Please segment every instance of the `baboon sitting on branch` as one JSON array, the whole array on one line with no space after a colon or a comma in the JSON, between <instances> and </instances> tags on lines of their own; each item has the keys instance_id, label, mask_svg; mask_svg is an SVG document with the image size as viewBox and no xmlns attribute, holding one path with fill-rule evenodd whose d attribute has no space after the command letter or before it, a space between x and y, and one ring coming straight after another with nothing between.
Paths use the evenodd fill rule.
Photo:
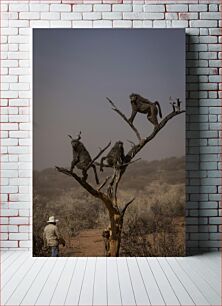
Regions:
<instances>
[{"instance_id":1,"label":"baboon sitting on branch","mask_svg":"<svg viewBox=\"0 0 222 306\"><path fill-rule=\"evenodd\" d=\"M159 102L158 101L152 102L147 99L144 98L138 94L133 93L129 96L130 98L132 109L132 113L130 118L129 119L130 122L133 123L133 121L137 113L137 112L147 114L147 118L154 126L155 128L158 124L158 120L157 118L158 112L161 119L162 118L162 114Z\"/></svg>"},{"instance_id":2,"label":"baboon sitting on branch","mask_svg":"<svg viewBox=\"0 0 222 306\"><path fill-rule=\"evenodd\" d=\"M103 171L103 161L106 160L108 165L108 166L116 168L118 166L122 165L124 162L124 153L123 142L118 140L112 148L107 155L101 158L100 167L100 171Z\"/></svg>"},{"instance_id":3,"label":"baboon sitting on branch","mask_svg":"<svg viewBox=\"0 0 222 306\"><path fill-rule=\"evenodd\" d=\"M73 170L75 166L79 169L82 170L83 178L86 182L88 176L87 174L87 170L91 167L92 167L94 172L96 183L99 184L99 180L97 174L96 167L92 162L91 156L85 147L81 141L80 143L81 136L81 132L80 132L77 139L73 139L72 136L68 135L71 139L71 143L73 151L73 159L71 165L70 172L73 172Z\"/></svg>"}]
</instances>

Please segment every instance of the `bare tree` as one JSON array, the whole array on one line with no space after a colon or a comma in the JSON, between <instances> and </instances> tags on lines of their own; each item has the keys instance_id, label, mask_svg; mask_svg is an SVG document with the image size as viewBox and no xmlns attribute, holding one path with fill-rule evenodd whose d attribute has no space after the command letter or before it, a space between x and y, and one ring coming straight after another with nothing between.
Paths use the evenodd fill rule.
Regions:
<instances>
[{"instance_id":1,"label":"bare tree","mask_svg":"<svg viewBox=\"0 0 222 306\"><path fill-rule=\"evenodd\" d=\"M105 206L108 212L109 216L111 229L110 234L110 249L109 256L119 256L119 254L121 243L121 234L123 225L124 217L128 207L134 202L134 198L126 203L119 203L117 195L118 187L121 180L127 168L131 163L135 162L134 158L143 148L147 144L153 139L166 124L168 121L176 116L185 112L184 110L177 109L173 108L173 111L170 113L155 126L152 132L149 136L142 138L138 130L133 124L116 106L111 99L107 98L108 101L111 105L113 110L120 115L123 120L127 123L134 132L138 140L138 143L131 142L132 146L125 156L123 164L114 165L116 166L111 168L113 168L113 172L110 177L106 177L104 181L97 188L93 187L83 176L82 178L75 173L67 169L59 167L55 167L58 171L72 177L86 190L94 197L100 199ZM109 147L110 143L95 157L89 165L87 171L92 164L97 162L96 161L103 152ZM106 186L106 190L102 191L103 188ZM110 165L103 165L108 167Z\"/></svg>"}]
</instances>

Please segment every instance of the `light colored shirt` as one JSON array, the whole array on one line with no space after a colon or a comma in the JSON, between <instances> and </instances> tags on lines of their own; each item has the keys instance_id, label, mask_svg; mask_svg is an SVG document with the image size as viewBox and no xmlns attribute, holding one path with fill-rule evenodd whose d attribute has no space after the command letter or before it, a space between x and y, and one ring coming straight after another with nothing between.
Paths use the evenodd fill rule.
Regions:
<instances>
[{"instance_id":1,"label":"light colored shirt","mask_svg":"<svg viewBox=\"0 0 222 306\"><path fill-rule=\"evenodd\" d=\"M57 226L53 224L49 224L44 228L43 239L45 243L46 241L47 245L48 246L58 246L59 244L60 234Z\"/></svg>"}]
</instances>

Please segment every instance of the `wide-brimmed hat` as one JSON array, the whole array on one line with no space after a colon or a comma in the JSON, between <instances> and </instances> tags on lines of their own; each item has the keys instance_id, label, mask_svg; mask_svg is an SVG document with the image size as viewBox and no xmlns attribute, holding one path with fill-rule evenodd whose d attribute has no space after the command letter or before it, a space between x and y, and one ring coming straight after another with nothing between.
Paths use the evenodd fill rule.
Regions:
<instances>
[{"instance_id":1,"label":"wide-brimmed hat","mask_svg":"<svg viewBox=\"0 0 222 306\"><path fill-rule=\"evenodd\" d=\"M46 222L49 223L54 223L60 221L54 218L56 217L52 216L48 218L50 219Z\"/></svg>"}]
</instances>

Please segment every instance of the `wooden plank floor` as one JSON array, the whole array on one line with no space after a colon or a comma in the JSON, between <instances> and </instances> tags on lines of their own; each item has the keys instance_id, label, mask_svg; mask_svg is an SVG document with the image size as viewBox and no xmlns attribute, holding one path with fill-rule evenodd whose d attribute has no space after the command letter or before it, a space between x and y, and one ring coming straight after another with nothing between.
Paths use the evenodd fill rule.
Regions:
<instances>
[{"instance_id":1,"label":"wooden plank floor","mask_svg":"<svg viewBox=\"0 0 222 306\"><path fill-rule=\"evenodd\" d=\"M190 257L172 258L92 258L32 258L29 252L1 252L1 298L0 305L106 305L210 305L221 305L221 253L211 253Z\"/></svg>"}]
</instances>

